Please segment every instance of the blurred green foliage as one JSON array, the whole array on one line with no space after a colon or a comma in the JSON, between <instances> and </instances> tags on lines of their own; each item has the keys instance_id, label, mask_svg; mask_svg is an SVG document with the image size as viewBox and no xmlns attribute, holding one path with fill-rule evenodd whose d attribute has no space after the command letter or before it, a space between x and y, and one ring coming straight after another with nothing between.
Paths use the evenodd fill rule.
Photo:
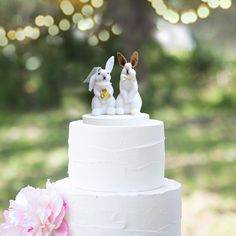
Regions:
<instances>
[{"instance_id":1,"label":"blurred green foliage","mask_svg":"<svg viewBox=\"0 0 236 236\"><path fill-rule=\"evenodd\" d=\"M83 84L83 81L92 68L97 65L104 66L106 59L109 55L114 55L118 49L119 39L117 38L112 39L110 43L101 47L90 47L86 41L76 41L69 33L64 36L64 41L58 45L47 45L43 40L39 40L34 46L28 45L17 47L15 52L11 55L0 54L0 107L4 109L20 109L29 110L42 109L56 107L60 106L65 92L71 89L78 98L90 101L91 95L87 91L87 85ZM205 47L199 43L194 50L183 55L173 54L166 53L155 41L149 41L140 48L140 66L138 69L138 79L140 82L141 93L145 95L144 106L144 110L151 111L166 104L176 106L180 106L187 102L197 103L205 105L225 106L235 106L235 95L231 88L235 85L236 70L234 66L235 62L228 61L222 56L210 49ZM31 57L37 57L40 62L40 67L33 71L28 70L26 66L27 60ZM118 89L120 68L116 64L113 74L113 84L118 95ZM211 98L205 94L210 89L212 94L217 94L218 97Z\"/></svg>"},{"instance_id":2,"label":"blurred green foliage","mask_svg":"<svg viewBox=\"0 0 236 236\"><path fill-rule=\"evenodd\" d=\"M226 235L233 236L235 232L235 220L236 214L235 207L236 181L234 177L236 173L235 142L236 137L235 120L236 111L229 109L214 109L195 107L191 104L187 104L178 110L168 105L153 112L152 118L160 119L165 121L166 150L166 177L175 179L183 184L183 236L193 235L200 236L199 229L199 224L205 224L204 235L210 235L221 236L223 231ZM8 112L2 113L0 119L0 138L1 142L0 151L1 160L0 165L1 174L0 187L1 191L0 200L0 211L8 207L9 199L14 199L19 190L28 185L36 187L45 187L46 180L56 181L67 176L68 159L67 154L68 125L71 120L77 119L90 110L74 97L69 99L68 95L63 102L62 108L43 112L20 112L16 113ZM195 223L197 218L199 223Z\"/></svg>"}]
</instances>

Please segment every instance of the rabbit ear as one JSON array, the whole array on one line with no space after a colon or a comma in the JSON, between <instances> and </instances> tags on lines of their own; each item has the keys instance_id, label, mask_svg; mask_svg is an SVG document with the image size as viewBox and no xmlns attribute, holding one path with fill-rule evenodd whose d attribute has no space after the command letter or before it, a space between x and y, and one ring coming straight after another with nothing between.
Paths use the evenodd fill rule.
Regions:
<instances>
[{"instance_id":1,"label":"rabbit ear","mask_svg":"<svg viewBox=\"0 0 236 236\"><path fill-rule=\"evenodd\" d=\"M139 53L136 51L134 51L131 56L130 61L133 67L137 66L139 58Z\"/></svg>"},{"instance_id":2,"label":"rabbit ear","mask_svg":"<svg viewBox=\"0 0 236 236\"><path fill-rule=\"evenodd\" d=\"M105 66L105 70L110 73L111 73L112 70L114 65L114 56L111 56L107 61Z\"/></svg>"},{"instance_id":3,"label":"rabbit ear","mask_svg":"<svg viewBox=\"0 0 236 236\"><path fill-rule=\"evenodd\" d=\"M89 90L90 92L94 89L96 77L96 73L95 75L94 73L90 79L89 84Z\"/></svg>"},{"instance_id":4,"label":"rabbit ear","mask_svg":"<svg viewBox=\"0 0 236 236\"><path fill-rule=\"evenodd\" d=\"M117 58L120 66L123 67L124 67L124 66L127 62L127 60L122 53L118 52L117 53Z\"/></svg>"}]
</instances>

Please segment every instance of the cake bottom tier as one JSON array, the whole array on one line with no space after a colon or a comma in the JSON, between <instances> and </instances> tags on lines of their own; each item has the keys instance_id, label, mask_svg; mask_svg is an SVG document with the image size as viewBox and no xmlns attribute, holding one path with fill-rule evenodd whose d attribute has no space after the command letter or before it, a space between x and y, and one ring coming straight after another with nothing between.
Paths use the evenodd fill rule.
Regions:
<instances>
[{"instance_id":1,"label":"cake bottom tier","mask_svg":"<svg viewBox=\"0 0 236 236\"><path fill-rule=\"evenodd\" d=\"M70 236L181 236L181 185L177 182L173 180L165 179L163 186L155 190L140 192L129 192L113 193L86 191L73 187L68 177L56 182L55 183L56 188L68 204L68 209L66 217L69 226Z\"/></svg>"}]
</instances>

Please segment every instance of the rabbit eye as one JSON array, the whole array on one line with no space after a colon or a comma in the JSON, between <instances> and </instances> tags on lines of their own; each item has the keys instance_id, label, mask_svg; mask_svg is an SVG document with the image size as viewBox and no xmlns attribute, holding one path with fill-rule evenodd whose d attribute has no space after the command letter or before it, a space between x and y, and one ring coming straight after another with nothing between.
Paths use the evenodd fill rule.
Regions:
<instances>
[{"instance_id":1,"label":"rabbit eye","mask_svg":"<svg viewBox=\"0 0 236 236\"><path fill-rule=\"evenodd\" d=\"M107 74L110 74L108 71Z\"/></svg>"},{"instance_id":2,"label":"rabbit eye","mask_svg":"<svg viewBox=\"0 0 236 236\"><path fill-rule=\"evenodd\" d=\"M100 75L100 72L97 74Z\"/></svg>"}]
</instances>

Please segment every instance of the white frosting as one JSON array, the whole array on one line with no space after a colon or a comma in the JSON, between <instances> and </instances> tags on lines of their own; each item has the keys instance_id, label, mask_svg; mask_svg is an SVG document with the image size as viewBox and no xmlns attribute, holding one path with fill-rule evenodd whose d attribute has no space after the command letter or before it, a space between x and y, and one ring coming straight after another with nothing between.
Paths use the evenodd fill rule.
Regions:
<instances>
[{"instance_id":1,"label":"white frosting","mask_svg":"<svg viewBox=\"0 0 236 236\"><path fill-rule=\"evenodd\" d=\"M145 113L141 113L137 115L106 115L94 116L90 114L83 115L83 123L86 124L96 125L109 126L124 126L144 124L144 123L149 121L149 115Z\"/></svg>"},{"instance_id":2,"label":"white frosting","mask_svg":"<svg viewBox=\"0 0 236 236\"><path fill-rule=\"evenodd\" d=\"M181 197L180 184L172 180L165 179L163 187L150 191L124 193L126 192L114 193L95 192L82 190L73 186L68 178L66 178L55 183L56 188L62 195L68 205L68 209L66 214L66 218L69 226L70 235L73 236L155 236L181 236Z\"/></svg>"},{"instance_id":3,"label":"white frosting","mask_svg":"<svg viewBox=\"0 0 236 236\"><path fill-rule=\"evenodd\" d=\"M90 124L86 124L81 121L75 121L70 123L69 138L69 168L68 173L73 185L83 189L98 191L116 192L123 191L142 191L154 189L163 185L164 177L164 163L165 159L164 136L164 127L163 122L156 120L150 120L145 114L138 116L127 116L128 118L123 120L117 116L111 116L91 117L87 116L86 122L97 121L99 125ZM139 121L136 125L130 125L130 121L134 122ZM107 120L107 126L101 125ZM113 121L115 125L111 125Z\"/></svg>"}]
</instances>

